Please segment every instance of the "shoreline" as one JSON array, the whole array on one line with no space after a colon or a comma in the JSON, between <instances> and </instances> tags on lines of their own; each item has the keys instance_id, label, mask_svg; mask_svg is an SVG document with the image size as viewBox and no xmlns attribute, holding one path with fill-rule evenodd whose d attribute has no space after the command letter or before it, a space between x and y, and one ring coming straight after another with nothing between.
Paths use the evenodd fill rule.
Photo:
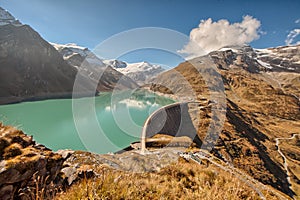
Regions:
<instances>
[{"instance_id":1,"label":"shoreline","mask_svg":"<svg viewBox=\"0 0 300 200\"><path fill-rule=\"evenodd\" d=\"M64 100L72 100L75 95L76 99L79 99L90 98L94 97L94 98L98 97L107 93L111 93L112 92L103 91L94 96L92 95L81 94L73 95L69 93L67 94L59 94L48 96L44 96L40 95L40 96L24 98L16 99L14 97L14 101L13 102L12 98L7 98L6 101L10 103L4 104L0 104L0 108L2 106L7 106L22 103L32 102L34 103L39 101ZM163 97L161 98L166 98L173 102L174 103L178 101L175 95L170 95L157 92L154 92L145 88L140 88L134 92L140 93L145 95L148 92L153 93L159 97L155 98ZM132 143L140 142L141 132L138 139L134 141L127 144L122 149L121 147L119 150L112 152L116 154L126 151L128 151L133 150L132 146L131 148ZM71 149L67 147L67 148L62 147L58 149L54 148L54 151L65 150L67 149L76 151L78 150L90 152L89 150L85 149ZM122 90L118 92L127 92L123 90ZM105 154L109 153L109 151L105 153L101 153L101 154ZM148 115L145 121L147 120L149 116ZM156 103L159 100L155 100ZM143 122L143 127L145 122ZM0 97L0 101L1 103L1 99Z\"/></svg>"},{"instance_id":2,"label":"shoreline","mask_svg":"<svg viewBox=\"0 0 300 200\"><path fill-rule=\"evenodd\" d=\"M25 97L27 96L21 97L12 96L8 97L0 97L0 106L7 105L16 104L26 102L32 102L49 100L68 99L76 99L88 97L93 97L99 96L99 94L83 93L79 94L67 93L55 93L57 94L46 95L48 94L43 95L31 96Z\"/></svg>"},{"instance_id":3,"label":"shoreline","mask_svg":"<svg viewBox=\"0 0 300 200\"><path fill-rule=\"evenodd\" d=\"M157 91L155 91L151 90L149 86L144 86L146 87L142 87L142 89L146 90L146 91L154 93L159 96L160 96L174 100L176 102L182 102L183 100L179 97L173 94L168 94Z\"/></svg>"},{"instance_id":4,"label":"shoreline","mask_svg":"<svg viewBox=\"0 0 300 200\"><path fill-rule=\"evenodd\" d=\"M108 92L114 92L112 91L102 91L92 94L88 92L86 93L79 93L75 94L71 93L66 93L46 94L42 94L35 96L25 96L21 97L13 96L4 97L0 97L0 106L15 104L27 102L31 102L42 101L50 100L69 99L79 99L84 98L95 97L99 96ZM156 91L150 90L150 88L148 87L141 87L137 89L139 90L143 90L154 93L159 96L167 98L172 100L176 102L181 102L185 100L173 94L167 94ZM127 90L121 90L118 92L123 92Z\"/></svg>"}]
</instances>

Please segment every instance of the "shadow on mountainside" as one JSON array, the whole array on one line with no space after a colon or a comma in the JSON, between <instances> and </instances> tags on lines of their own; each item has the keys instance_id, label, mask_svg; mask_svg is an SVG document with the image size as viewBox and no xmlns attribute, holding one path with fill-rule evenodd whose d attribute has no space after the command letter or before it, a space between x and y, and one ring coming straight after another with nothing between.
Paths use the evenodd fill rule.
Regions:
<instances>
[{"instance_id":1,"label":"shadow on mountainside","mask_svg":"<svg viewBox=\"0 0 300 200\"><path fill-rule=\"evenodd\" d=\"M258 150L258 155L262 162L263 168L259 169L255 169L260 173L264 173L259 176L255 176L254 172L251 169L246 171L257 179L265 184L268 184L287 194L291 196L295 194L290 190L289 185L287 179L287 175L285 171L280 167L278 163L275 162L271 159L266 147L261 143L270 139L266 135L251 125L247 120L247 116L243 115L242 112L239 112L240 108L236 104L229 100L228 99L228 103L230 108L227 112L227 118L230 124L233 124L236 132L241 134L241 137L246 138L250 143L253 146ZM244 144L240 144L241 146L246 145ZM236 111L239 113L234 112Z\"/></svg>"}]
</instances>

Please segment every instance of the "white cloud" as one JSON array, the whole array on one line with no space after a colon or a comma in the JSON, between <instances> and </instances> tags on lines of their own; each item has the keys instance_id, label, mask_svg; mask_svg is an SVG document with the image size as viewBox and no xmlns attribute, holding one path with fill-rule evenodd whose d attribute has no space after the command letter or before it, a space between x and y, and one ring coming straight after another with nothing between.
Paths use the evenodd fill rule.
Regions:
<instances>
[{"instance_id":1,"label":"white cloud","mask_svg":"<svg viewBox=\"0 0 300 200\"><path fill-rule=\"evenodd\" d=\"M240 45L247 44L260 37L259 32L259 28L261 24L259 20L247 15L248 16L244 16L242 22L230 24L229 20L222 19L214 23L211 18L201 21L198 27L193 29L190 33L190 40L188 44L181 50L178 52L189 55L188 59L189 58L202 55L212 51L217 50L225 46L234 45Z\"/></svg>"},{"instance_id":2,"label":"white cloud","mask_svg":"<svg viewBox=\"0 0 300 200\"><path fill-rule=\"evenodd\" d=\"M300 23L300 18L296 20L295 21L296 24Z\"/></svg>"},{"instance_id":3,"label":"white cloud","mask_svg":"<svg viewBox=\"0 0 300 200\"><path fill-rule=\"evenodd\" d=\"M286 45L292 45L294 43L295 45L294 41L297 36L300 35L300 29L295 29L291 31L290 31L285 41ZM295 44L300 44L300 41L299 41Z\"/></svg>"}]
</instances>

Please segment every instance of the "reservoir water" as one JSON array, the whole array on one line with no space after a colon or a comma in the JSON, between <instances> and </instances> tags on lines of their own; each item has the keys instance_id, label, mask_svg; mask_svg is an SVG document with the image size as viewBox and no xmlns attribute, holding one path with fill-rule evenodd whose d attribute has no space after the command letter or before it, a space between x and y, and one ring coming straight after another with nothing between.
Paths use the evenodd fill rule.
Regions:
<instances>
[{"instance_id":1,"label":"reservoir water","mask_svg":"<svg viewBox=\"0 0 300 200\"><path fill-rule=\"evenodd\" d=\"M0 106L0 121L7 125L15 126L23 131L27 134L33 136L34 140L54 150L63 149L82 150L86 150L98 153L114 152L122 149L128 146L132 142L139 140L143 124L150 114L162 106L173 103L173 100L163 97L158 96L155 94L140 90L133 93L123 92L115 94L109 93L104 93L94 98L93 97L76 99L63 99L28 102Z\"/></svg>"}]
</instances>

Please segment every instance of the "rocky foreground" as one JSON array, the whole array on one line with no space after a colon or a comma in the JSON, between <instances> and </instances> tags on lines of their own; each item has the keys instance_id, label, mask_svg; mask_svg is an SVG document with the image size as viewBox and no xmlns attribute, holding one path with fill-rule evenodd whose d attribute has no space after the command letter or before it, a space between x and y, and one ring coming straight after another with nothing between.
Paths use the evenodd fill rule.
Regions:
<instances>
[{"instance_id":1,"label":"rocky foreground","mask_svg":"<svg viewBox=\"0 0 300 200\"><path fill-rule=\"evenodd\" d=\"M166 150L159 150L155 153L146 155L141 155L138 150L127 151L117 154L105 154L101 155L88 152L80 151L61 150L57 152L54 152L42 145L35 142L32 137L25 134L22 131L10 126L5 126L0 123L0 199L32 199L36 192L43 190L47 191L47 198L51 198L59 191L63 191L74 183L84 178L99 177L101 173L96 169L101 166L117 170L143 173L144 172L153 172L167 166L172 163L177 161L179 157L178 152L182 152L183 148L178 148Z\"/></svg>"},{"instance_id":2,"label":"rocky foreground","mask_svg":"<svg viewBox=\"0 0 300 200\"><path fill-rule=\"evenodd\" d=\"M260 195L269 199L289 198L277 191L267 187L263 189L262 194L260 194L246 182L239 177L232 174L209 162L204 160L199 163L180 158L180 153L186 151L186 148L175 147L160 149L150 149L146 155L141 155L139 151L133 149L119 154L107 154L101 155L88 152L78 151L61 150L57 152L53 152L44 146L35 142L33 138L14 128L0 124L0 199L104 199L128 199L145 198L149 199L174 198L221 199L227 198L235 200L244 198L251 199L259 199ZM199 151L196 149L190 149L190 151Z\"/></svg>"},{"instance_id":3,"label":"rocky foreground","mask_svg":"<svg viewBox=\"0 0 300 200\"><path fill-rule=\"evenodd\" d=\"M64 159L61 155L54 153L49 149L42 145L36 143L31 137L26 135L21 131L11 127L4 126L0 124L0 173L0 199L10 199L27 195L31 188L35 188L36 182L39 176L42 182L38 184L44 184L43 182L49 183L57 180L58 175L62 168Z\"/></svg>"}]
</instances>

